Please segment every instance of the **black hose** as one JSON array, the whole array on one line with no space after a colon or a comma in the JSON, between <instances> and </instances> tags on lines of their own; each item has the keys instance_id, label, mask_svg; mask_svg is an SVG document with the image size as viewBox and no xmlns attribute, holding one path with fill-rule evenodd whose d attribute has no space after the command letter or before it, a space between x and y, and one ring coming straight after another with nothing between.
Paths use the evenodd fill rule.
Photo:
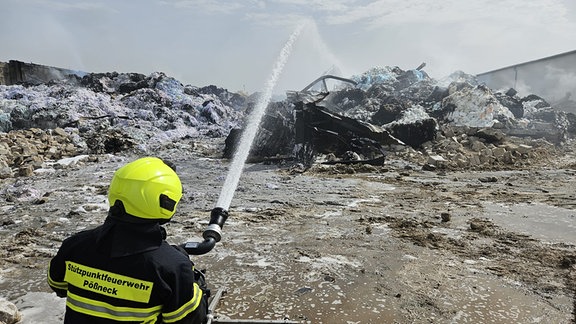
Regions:
<instances>
[{"instance_id":1,"label":"black hose","mask_svg":"<svg viewBox=\"0 0 576 324\"><path fill-rule=\"evenodd\" d=\"M222 228L224 224L228 217L228 212L224 208L220 207L215 207L211 212L211 218L208 226L203 233L204 242L188 242L180 245L188 254L193 255L199 255L204 254L210 251L214 248L215 244L221 240L221 234Z\"/></svg>"},{"instance_id":2,"label":"black hose","mask_svg":"<svg viewBox=\"0 0 576 324\"><path fill-rule=\"evenodd\" d=\"M211 237L207 237L203 242L188 242L180 246L186 250L186 252L190 255L201 255L206 253L212 250L215 246L216 242L215 238Z\"/></svg>"}]
</instances>

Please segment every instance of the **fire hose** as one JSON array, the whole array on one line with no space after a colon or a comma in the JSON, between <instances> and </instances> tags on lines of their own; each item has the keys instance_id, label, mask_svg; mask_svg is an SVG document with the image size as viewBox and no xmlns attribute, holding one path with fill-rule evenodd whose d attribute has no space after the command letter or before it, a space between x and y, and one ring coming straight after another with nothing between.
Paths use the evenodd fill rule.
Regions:
<instances>
[{"instance_id":1,"label":"fire hose","mask_svg":"<svg viewBox=\"0 0 576 324\"><path fill-rule=\"evenodd\" d=\"M220 242L222 235L222 229L224 224L228 217L228 212L224 208L220 207L216 207L212 209L209 223L203 234L204 241L200 242L188 242L181 245L189 255L201 255L206 253L212 250L215 246L217 242Z\"/></svg>"},{"instance_id":2,"label":"fire hose","mask_svg":"<svg viewBox=\"0 0 576 324\"><path fill-rule=\"evenodd\" d=\"M302 24L296 30L282 49L281 53L274 67L273 72L265 90L263 95L259 97L258 103L252 112L245 129L241 137L240 144L236 151L227 177L226 178L216 207L212 209L209 223L202 236L205 241L199 242L189 242L179 245L190 255L202 255L212 250L221 239L222 229L228 217L228 213L226 209L230 206L230 202L236 188L245 162L248 156L251 145L255 137L259 123L264 114L272 95L273 88L285 64L293 44L306 24ZM227 323L296 323L298 322L285 321L281 322L275 321L267 321L251 320L247 321L239 320L235 320ZM209 309L208 320L212 324L214 308L223 293L219 293L212 301L212 309Z\"/></svg>"}]
</instances>

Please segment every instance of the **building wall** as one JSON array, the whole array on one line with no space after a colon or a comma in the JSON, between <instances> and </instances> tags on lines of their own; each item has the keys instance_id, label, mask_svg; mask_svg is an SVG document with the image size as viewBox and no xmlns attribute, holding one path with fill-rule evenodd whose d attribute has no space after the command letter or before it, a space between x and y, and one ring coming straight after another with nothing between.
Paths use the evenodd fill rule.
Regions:
<instances>
[{"instance_id":1,"label":"building wall","mask_svg":"<svg viewBox=\"0 0 576 324\"><path fill-rule=\"evenodd\" d=\"M61 80L66 79L68 75L72 74L80 76L84 75L85 73L79 71L75 71L54 67L23 62L14 60L10 60L8 63L0 62L0 84L6 85L10 85L22 83L40 84L55 80Z\"/></svg>"},{"instance_id":2,"label":"building wall","mask_svg":"<svg viewBox=\"0 0 576 324\"><path fill-rule=\"evenodd\" d=\"M518 92L520 96L525 96L531 94L535 94L543 98L553 105L564 107L567 102L572 102L576 101L576 51L572 51L557 55L511 66L488 72L477 75L479 81L484 83L489 87L496 90L506 90L513 87Z\"/></svg>"},{"instance_id":3,"label":"building wall","mask_svg":"<svg viewBox=\"0 0 576 324\"><path fill-rule=\"evenodd\" d=\"M4 74L6 63L2 62L0 62L0 85L6 85L6 82Z\"/></svg>"}]
</instances>

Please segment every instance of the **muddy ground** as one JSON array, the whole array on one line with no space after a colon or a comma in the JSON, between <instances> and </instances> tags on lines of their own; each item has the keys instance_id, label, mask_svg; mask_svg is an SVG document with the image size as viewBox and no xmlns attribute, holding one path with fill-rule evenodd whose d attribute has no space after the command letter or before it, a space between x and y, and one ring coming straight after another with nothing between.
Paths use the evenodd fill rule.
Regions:
<instances>
[{"instance_id":1,"label":"muddy ground","mask_svg":"<svg viewBox=\"0 0 576 324\"><path fill-rule=\"evenodd\" d=\"M464 171L447 170L423 171L420 165L391 156L383 166L317 165L306 172L288 165L247 164L230 207L230 217L224 227L222 240L211 253L193 258L198 268L206 269L209 285L214 290L224 287L227 291L215 311L220 318L289 320L304 323L575 323L576 283L576 163L571 146L566 146L556 155L516 168ZM114 170L125 163L143 155L156 155L175 162L186 191L177 214L167 228L170 243L199 241L226 176L229 161L220 159L223 141L180 143L151 152L135 152L117 155L93 155L61 162L37 171L33 177L1 179L0 240L0 295L16 304L24 316L24 323L61 323L65 302L51 294L45 279L46 265L65 237L80 230L97 226L106 216L106 191Z\"/></svg>"}]
</instances>

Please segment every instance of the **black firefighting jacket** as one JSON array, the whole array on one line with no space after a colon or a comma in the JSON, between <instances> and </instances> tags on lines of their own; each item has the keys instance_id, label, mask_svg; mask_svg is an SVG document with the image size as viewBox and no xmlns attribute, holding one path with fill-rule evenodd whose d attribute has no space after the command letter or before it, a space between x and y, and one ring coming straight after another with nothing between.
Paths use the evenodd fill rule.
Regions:
<instances>
[{"instance_id":1,"label":"black firefighting jacket","mask_svg":"<svg viewBox=\"0 0 576 324\"><path fill-rule=\"evenodd\" d=\"M104 224L94 229L81 232L70 237L63 242L57 254L50 262L48 272L48 283L58 296L67 298L66 305L65 323L203 323L206 317L207 306L206 299L196 280L193 264L188 257L165 241L165 231L158 223L141 224L127 223L109 214Z\"/></svg>"}]
</instances>

